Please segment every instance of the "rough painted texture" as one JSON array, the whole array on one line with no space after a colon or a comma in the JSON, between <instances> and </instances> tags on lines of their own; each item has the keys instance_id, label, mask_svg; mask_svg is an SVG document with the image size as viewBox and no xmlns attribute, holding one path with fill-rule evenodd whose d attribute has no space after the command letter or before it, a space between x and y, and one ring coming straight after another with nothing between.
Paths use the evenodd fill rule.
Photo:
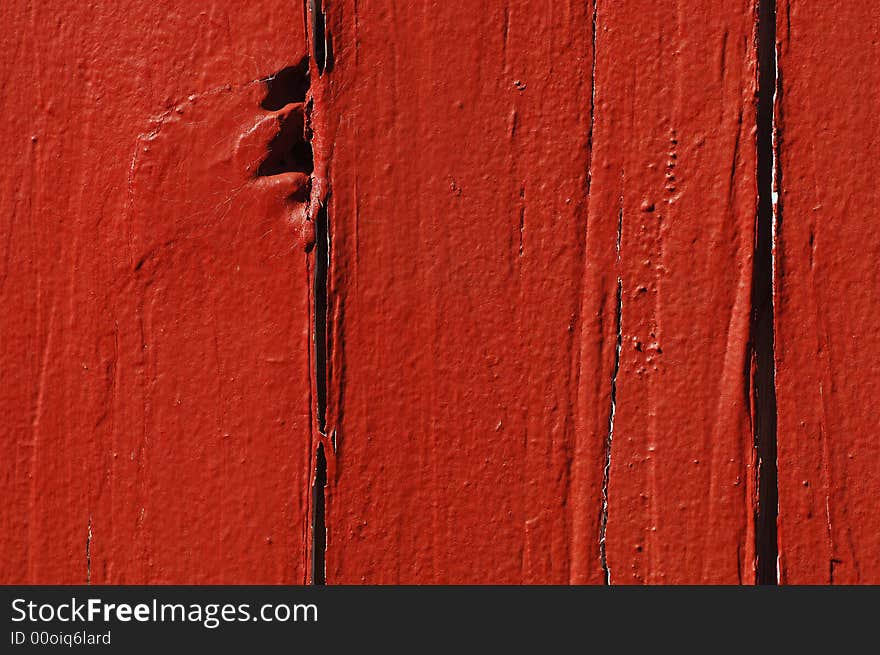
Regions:
<instances>
[{"instance_id":1,"label":"rough painted texture","mask_svg":"<svg viewBox=\"0 0 880 655\"><path fill-rule=\"evenodd\" d=\"M611 357L615 286L620 283L620 348L609 472L606 553L611 583L753 583L754 496L749 388L749 326L756 203L755 93L756 89L755 3L744 0L719 6L714 2L689 3L674 12L654 2L638 2L623 13L616 4L599 2L597 29L596 108L588 241L596 243L587 258L589 274L602 279L605 360ZM596 301L591 288L583 299L588 309Z\"/></svg>"},{"instance_id":2,"label":"rough painted texture","mask_svg":"<svg viewBox=\"0 0 880 655\"><path fill-rule=\"evenodd\" d=\"M590 128L591 15L587 3L557 3L538 10L528 2L494 3L481 9L480 21L460 20L472 7L466 3L404 4L395 9L348 2L329 7L337 66L330 75L329 113L336 124L330 181L332 361L328 429L335 430L338 450L329 465L327 582L565 582L572 578L575 560L586 578L601 580L598 559L587 554L596 546L602 439L576 459L577 345Z\"/></svg>"},{"instance_id":3,"label":"rough painted texture","mask_svg":"<svg viewBox=\"0 0 880 655\"><path fill-rule=\"evenodd\" d=\"M260 104L267 88L258 80L300 60L306 51L302 7L263 2L193 5L160 1L116 2L102 6L13 1L2 3L0 166L0 304L0 372L0 495L0 582L13 583L303 582L306 578L308 494L310 467L309 279L302 207L285 199L302 179L253 177L278 123Z\"/></svg>"},{"instance_id":4,"label":"rough painted texture","mask_svg":"<svg viewBox=\"0 0 880 655\"><path fill-rule=\"evenodd\" d=\"M877 387L880 382L880 340L876 328L880 248L876 224L877 187L880 84L880 6L860 2L780 2L777 21L781 86L777 100L780 179L776 282L776 333L778 422L780 578L785 583L877 583L880 579L880 507L876 499L880 486L880 442L877 438Z\"/></svg>"},{"instance_id":5,"label":"rough painted texture","mask_svg":"<svg viewBox=\"0 0 880 655\"><path fill-rule=\"evenodd\" d=\"M328 429L338 447L329 464L327 580L332 582L604 582L606 555L612 582L749 582L753 580L753 504L748 339L755 210L754 4L748 0L723 7L705 1L673 12L649 3L497 3L482 8L479 22L460 19L471 10L465 2L388 7L340 2L327 7L337 56L327 83L333 154L330 169L331 288ZM616 399L610 478L604 483L613 388ZM617 318L618 278L622 296L622 323ZM615 365L619 326L622 339L619 367Z\"/></svg>"},{"instance_id":6,"label":"rough painted texture","mask_svg":"<svg viewBox=\"0 0 880 655\"><path fill-rule=\"evenodd\" d=\"M141 0L64 8L10 0L0 5L0 377L0 583L298 583L323 578L324 521L328 583L753 583L757 543L766 577L772 473L756 488L754 436L776 421L781 582L878 582L880 447L873 435L879 345L873 322L880 250L874 227L880 11L867 2L779 1L778 208L773 311L767 315L770 249L764 234L769 185L756 170L756 1L501 2L367 3L350 0L184 4ZM768 427L759 452L773 453Z\"/></svg>"}]
</instances>

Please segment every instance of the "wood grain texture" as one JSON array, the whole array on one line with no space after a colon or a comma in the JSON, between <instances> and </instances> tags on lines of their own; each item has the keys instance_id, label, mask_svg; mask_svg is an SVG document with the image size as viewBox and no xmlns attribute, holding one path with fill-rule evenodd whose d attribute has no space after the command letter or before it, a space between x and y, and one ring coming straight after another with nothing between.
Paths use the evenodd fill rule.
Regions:
<instances>
[{"instance_id":1,"label":"wood grain texture","mask_svg":"<svg viewBox=\"0 0 880 655\"><path fill-rule=\"evenodd\" d=\"M2 3L0 164L0 235L0 331L0 447L2 502L0 513L0 580L5 583L184 583L301 582L306 580L308 495L311 454L308 235L301 209L285 199L303 180L288 176L254 179L254 172L277 128L276 116L260 107L267 86L259 80L301 59L306 49L302 7L263 2L192 5L160 1L87 4L13 2Z\"/></svg>"},{"instance_id":2,"label":"wood grain texture","mask_svg":"<svg viewBox=\"0 0 880 655\"><path fill-rule=\"evenodd\" d=\"M403 3L392 7L336 2L327 6L336 66L327 76L326 108L333 151L330 167L330 354L328 432L337 446L329 461L327 582L604 582L610 569L611 582L752 582L754 494L749 391L749 316L755 211L755 8L752 2L690 4L674 10L651 3L488 3L471 22L467 3ZM613 441L608 481L605 477L611 413Z\"/></svg>"},{"instance_id":3,"label":"wood grain texture","mask_svg":"<svg viewBox=\"0 0 880 655\"><path fill-rule=\"evenodd\" d=\"M777 13L780 84L777 100L779 187L776 280L776 335L778 422L780 579L786 583L877 583L880 578L880 506L876 500L880 487L880 447L876 426L880 341L876 329L880 244L876 226L879 120L876 109L880 98L880 7L870 2L825 3L781 1Z\"/></svg>"}]
</instances>

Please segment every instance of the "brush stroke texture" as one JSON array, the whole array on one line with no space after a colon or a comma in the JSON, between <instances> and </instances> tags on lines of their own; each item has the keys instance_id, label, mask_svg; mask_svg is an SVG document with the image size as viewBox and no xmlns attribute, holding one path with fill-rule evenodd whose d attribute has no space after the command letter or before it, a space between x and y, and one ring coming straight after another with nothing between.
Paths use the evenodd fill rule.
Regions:
<instances>
[{"instance_id":1,"label":"brush stroke texture","mask_svg":"<svg viewBox=\"0 0 880 655\"><path fill-rule=\"evenodd\" d=\"M880 581L880 505L876 502L880 488L880 442L877 438L877 389L880 382L880 338L877 331L877 302L880 295L880 239L876 227L877 188L880 78L880 7L870 1L829 3L781 1L777 13L780 86L777 98L779 188L776 281L776 328L779 489L779 561L781 582L790 584L873 583Z\"/></svg>"},{"instance_id":2,"label":"brush stroke texture","mask_svg":"<svg viewBox=\"0 0 880 655\"><path fill-rule=\"evenodd\" d=\"M252 176L277 128L275 117L259 107L267 88L260 79L300 60L306 52L302 8L265 2L189 5L158 0L89 5L11 1L0 6L4 34L1 52L0 147L0 305L0 463L0 581L7 583L289 583L306 581L311 433L308 232L300 212L285 200L296 180Z\"/></svg>"}]
</instances>

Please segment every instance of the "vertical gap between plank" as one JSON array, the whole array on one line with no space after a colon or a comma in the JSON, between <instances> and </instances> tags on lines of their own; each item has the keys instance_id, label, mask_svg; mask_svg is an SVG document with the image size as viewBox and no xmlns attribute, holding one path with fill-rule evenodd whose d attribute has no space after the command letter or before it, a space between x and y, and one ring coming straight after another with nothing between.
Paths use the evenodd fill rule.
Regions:
<instances>
[{"instance_id":1,"label":"vertical gap between plank","mask_svg":"<svg viewBox=\"0 0 880 655\"><path fill-rule=\"evenodd\" d=\"M327 481L327 464L323 441L326 435L327 377L328 356L327 349L327 313L328 289L327 282L329 263L329 232L326 206L322 206L316 216L315 232L316 236L314 290L314 337L317 425L321 442L316 448L312 508L312 585L323 585L325 581L326 527L325 518L325 489Z\"/></svg>"},{"instance_id":2,"label":"vertical gap between plank","mask_svg":"<svg viewBox=\"0 0 880 655\"><path fill-rule=\"evenodd\" d=\"M315 237L316 241L315 252L314 303L315 374L316 394L316 409L318 429L322 436L326 436L327 378L327 319L329 248L329 232L326 206L322 206L317 212L315 222Z\"/></svg>"},{"instance_id":3,"label":"vertical gap between plank","mask_svg":"<svg viewBox=\"0 0 880 655\"><path fill-rule=\"evenodd\" d=\"M775 191L775 108L778 77L776 55L776 0L758 0L758 89L757 112L757 173L758 195L752 300L751 335L754 363L754 399L753 435L757 458L757 482L758 504L756 514L756 583L762 585L778 585L778 557L777 526L778 506L776 393L775 388L774 283L774 246L776 214Z\"/></svg>"},{"instance_id":4,"label":"vertical gap between plank","mask_svg":"<svg viewBox=\"0 0 880 655\"><path fill-rule=\"evenodd\" d=\"M314 452L314 463L311 505L311 585L324 585L326 581L326 553L327 537L326 514L327 458L325 451L327 432L326 422L327 404L328 340L328 281L330 257L330 236L327 203L330 198L326 195L320 200L313 198L312 202L320 203L315 214L315 262L313 287L314 309L314 364L316 425L318 433L318 442ZM305 11L310 31L310 42L313 61L319 77L329 70L328 35L325 24L325 16L321 0L305 0ZM310 102L314 102L314 95L310 93Z\"/></svg>"}]
</instances>

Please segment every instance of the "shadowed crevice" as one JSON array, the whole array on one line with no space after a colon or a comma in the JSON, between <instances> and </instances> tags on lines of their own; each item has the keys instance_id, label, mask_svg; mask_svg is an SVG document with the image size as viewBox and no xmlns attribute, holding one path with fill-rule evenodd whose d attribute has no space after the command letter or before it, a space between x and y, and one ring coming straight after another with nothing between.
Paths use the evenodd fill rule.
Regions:
<instances>
[{"instance_id":1,"label":"shadowed crevice","mask_svg":"<svg viewBox=\"0 0 880 655\"><path fill-rule=\"evenodd\" d=\"M301 105L290 110L287 115L279 120L279 131L268 144L268 154L260 164L256 173L258 177L278 175L283 173L292 172L311 174L314 168L313 155L307 118L307 106Z\"/></svg>"},{"instance_id":2,"label":"shadowed crevice","mask_svg":"<svg viewBox=\"0 0 880 655\"><path fill-rule=\"evenodd\" d=\"M309 76L309 57L304 57L298 64L284 68L265 80L267 87L267 93L260 105L264 110L277 111L290 104L305 102L310 83Z\"/></svg>"},{"instance_id":3,"label":"shadowed crevice","mask_svg":"<svg viewBox=\"0 0 880 655\"><path fill-rule=\"evenodd\" d=\"M617 281L615 312L615 326L616 336L614 360L610 392L610 403L608 423L608 430L606 438L602 485L602 504L599 541L600 551L600 560L606 585L611 585L611 572L607 557L606 541L609 512L609 490L611 466L612 449L614 434L614 426L617 404L617 381L620 365L620 358L622 346L622 281L619 277Z\"/></svg>"},{"instance_id":4,"label":"shadowed crevice","mask_svg":"<svg viewBox=\"0 0 880 655\"><path fill-rule=\"evenodd\" d=\"M758 0L758 89L757 112L757 169L758 203L753 275L751 328L751 344L754 370L753 389L754 413L753 421L754 441L757 458L757 481L758 503L756 515L756 583L763 585L778 585L777 561L778 557L777 527L778 505L777 450L777 415L775 381L774 301L773 296L775 220L778 208L774 206L774 180L776 165L774 138L775 123L774 116L778 82L776 55L776 0Z\"/></svg>"}]
</instances>

